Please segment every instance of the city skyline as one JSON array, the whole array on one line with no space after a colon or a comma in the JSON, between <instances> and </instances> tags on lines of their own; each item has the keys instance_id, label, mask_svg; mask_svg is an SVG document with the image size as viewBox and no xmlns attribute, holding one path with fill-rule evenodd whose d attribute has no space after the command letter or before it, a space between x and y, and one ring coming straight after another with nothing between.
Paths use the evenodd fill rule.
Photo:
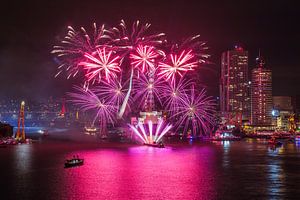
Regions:
<instances>
[{"instance_id":1,"label":"city skyline","mask_svg":"<svg viewBox=\"0 0 300 200\"><path fill-rule=\"evenodd\" d=\"M126 3L122 8L118 6L122 2L105 2L100 5L94 2L84 4L84 9L78 10L80 3L76 1L59 3L55 2L40 2L29 2L24 5L11 2L4 5L7 11L2 13L3 24L6 29L1 34L0 45L1 71L1 97L10 96L30 96L38 98L51 94L61 96L71 87L72 83L67 83L62 79L54 79L56 68L55 60L50 53L52 47L67 31L67 25L90 27L94 21L100 24L104 22L108 23L122 19L131 21L139 19L144 22L152 23L154 29L161 29L170 35L170 40L180 40L191 32L195 34L201 34L201 38L206 41L210 48L211 60L214 64L209 66L200 73L201 81L207 86L210 93L217 96L219 83L215 81L219 77L220 69L220 58L221 52L230 50L237 44L241 44L249 53L249 70L255 67L255 58L258 54L259 49L273 72L273 95L299 95L299 88L289 85L299 85L298 75L299 65L296 51L299 41L299 34L293 30L297 17L296 7L291 3L286 3L275 1L270 4L266 2L258 2L254 1L242 4L233 1L227 4L223 3L200 2L190 1L188 8L182 1L176 1L171 4L167 2L159 5L151 1L144 1L140 3ZM115 7L113 11L104 11L111 7ZM158 8L159 12L152 12Z\"/></svg>"}]
</instances>

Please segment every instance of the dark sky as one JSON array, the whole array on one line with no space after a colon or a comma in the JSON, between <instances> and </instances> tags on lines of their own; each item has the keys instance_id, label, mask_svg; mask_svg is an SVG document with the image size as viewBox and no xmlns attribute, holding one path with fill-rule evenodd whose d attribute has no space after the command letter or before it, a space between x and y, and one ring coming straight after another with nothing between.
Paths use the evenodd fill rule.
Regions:
<instances>
[{"instance_id":1,"label":"dark sky","mask_svg":"<svg viewBox=\"0 0 300 200\"><path fill-rule=\"evenodd\" d=\"M51 0L45 1L41 0L37 1L17 1L11 0L1 4L0 20L1 24L0 41L0 97L21 97L30 95L31 98L38 98L53 95L59 96L65 93L72 83L62 78L55 79L56 65L50 52L53 45L58 43L57 38L65 35L67 25L90 27L94 21L100 24L116 25L122 19L131 22L137 19L151 23L153 30L167 33L169 40L178 40L196 34L201 34L203 40L208 41L209 51L215 64L210 70L202 70L203 77L213 94L218 92L218 78L221 52L232 48L237 43L242 44L244 48L249 50L251 69L259 48L268 65L273 71L273 95L300 95L300 36L299 25L300 13L296 1L272 0L266 1L262 0L242 1L201 1L175 0L171 1L155 0L123 1L105 0L90 1L86 0L61 1Z\"/></svg>"}]
</instances>

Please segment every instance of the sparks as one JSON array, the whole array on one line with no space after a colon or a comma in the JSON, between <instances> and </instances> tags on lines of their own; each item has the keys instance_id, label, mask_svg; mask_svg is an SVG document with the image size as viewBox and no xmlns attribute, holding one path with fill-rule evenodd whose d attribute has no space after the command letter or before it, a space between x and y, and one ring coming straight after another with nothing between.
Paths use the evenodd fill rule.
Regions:
<instances>
[{"instance_id":1,"label":"sparks","mask_svg":"<svg viewBox=\"0 0 300 200\"><path fill-rule=\"evenodd\" d=\"M136 49L139 45L145 45L156 46L162 44L165 39L165 34L163 33L154 34L150 34L147 32L152 24L148 23L143 24L138 20L133 23L131 27L133 27L131 29L127 27L127 26L124 20L121 20L121 21L118 26L112 28L107 31L108 37L110 41L109 44L112 44L118 46L120 51L124 51L127 53L131 51Z\"/></svg>"},{"instance_id":2,"label":"sparks","mask_svg":"<svg viewBox=\"0 0 300 200\"><path fill-rule=\"evenodd\" d=\"M211 128L215 123L214 115L215 111L215 103L212 97L206 95L205 90L201 90L197 95L193 86L190 91L190 94L186 93L184 94L180 104L179 103L178 110L180 110L171 117L176 120L177 127L183 126L185 134L189 130L187 129L192 129L194 135L201 133L199 132L208 133Z\"/></svg>"},{"instance_id":3,"label":"sparks","mask_svg":"<svg viewBox=\"0 0 300 200\"><path fill-rule=\"evenodd\" d=\"M143 143L148 144L155 144L159 143L162 138L172 127L172 125L167 124L162 130L163 121L164 120L160 119L155 129L154 128L153 123L151 120L148 120L148 129L145 129L145 125L144 125L140 123L136 127L132 125L129 125L133 132L141 139ZM154 131L155 130L155 134L153 136Z\"/></svg>"},{"instance_id":4,"label":"sparks","mask_svg":"<svg viewBox=\"0 0 300 200\"><path fill-rule=\"evenodd\" d=\"M130 54L130 58L132 59L131 64L132 65L143 73L146 71L154 70L155 68L155 58L159 57L158 56L158 55L155 51L153 46L145 46L139 45L136 50L137 51Z\"/></svg>"},{"instance_id":5,"label":"sparks","mask_svg":"<svg viewBox=\"0 0 300 200\"><path fill-rule=\"evenodd\" d=\"M109 83L105 81L103 81L101 82L101 86L97 86L91 89L95 94L111 104L115 106L119 109L120 106L123 102L125 97L126 91L123 86L121 82L116 79L112 79Z\"/></svg>"},{"instance_id":6,"label":"sparks","mask_svg":"<svg viewBox=\"0 0 300 200\"><path fill-rule=\"evenodd\" d=\"M181 75L179 76L183 77L183 72L194 70L194 68L198 66L197 63L199 62L195 61L192 61L194 57L194 56L191 50L186 53L186 52L184 49L179 55L175 54L170 54L170 61L168 62L160 62L159 65L160 71L159 75L166 77L166 80L172 79L170 80L174 81L175 79L176 74Z\"/></svg>"},{"instance_id":7,"label":"sparks","mask_svg":"<svg viewBox=\"0 0 300 200\"><path fill-rule=\"evenodd\" d=\"M94 121L98 119L99 119L100 123L100 128L106 127L106 122L114 124L115 118L116 106L111 104L111 102L99 98L95 93L90 90L86 90L83 88L78 86L74 86L74 92L69 92L68 95L70 97L70 101L74 103L76 105L83 111L95 111L96 113L94 119Z\"/></svg>"},{"instance_id":8,"label":"sparks","mask_svg":"<svg viewBox=\"0 0 300 200\"><path fill-rule=\"evenodd\" d=\"M106 50L105 46L103 49L97 49L97 50L94 54L94 55L88 53L84 54L87 59L87 61L80 62L79 65L82 65L87 72L85 75L87 79L87 81L96 80L100 81L104 73L104 75L107 81L109 82L111 78L115 78L117 77L116 73L121 72L121 67L120 69L119 63L120 57L116 55L114 55L112 51Z\"/></svg>"},{"instance_id":9,"label":"sparks","mask_svg":"<svg viewBox=\"0 0 300 200\"><path fill-rule=\"evenodd\" d=\"M179 111L179 106L183 100L185 94L187 94L192 83L191 81L187 81L186 79L181 78L178 82L174 81L172 82L168 82L164 84L162 89L161 96L163 100L162 100L164 103L165 110L167 110L171 116Z\"/></svg>"},{"instance_id":10,"label":"sparks","mask_svg":"<svg viewBox=\"0 0 300 200\"><path fill-rule=\"evenodd\" d=\"M136 84L134 86L134 95L133 99L136 101L141 102L138 104L140 108L144 109L146 105L144 104L147 103L151 103L146 101L155 101L158 103L162 104L161 98L161 94L163 91L163 85L165 82L162 78L158 77L156 73L154 71L151 75L151 76L143 74L140 74L140 76L134 79ZM153 97L153 99L149 99L149 97Z\"/></svg>"},{"instance_id":11,"label":"sparks","mask_svg":"<svg viewBox=\"0 0 300 200\"><path fill-rule=\"evenodd\" d=\"M98 27L95 22L93 25L93 33L89 34L84 27L81 27L80 30L76 30L71 26L67 27L68 31L66 36L63 39L59 45L55 45L51 53L57 55L56 60L59 64L58 71L55 76L61 75L64 70L67 74L67 78L74 77L78 75L81 69L79 65L83 58L86 53L90 53L94 52L97 48L106 43L107 39L106 30L104 25Z\"/></svg>"}]
</instances>

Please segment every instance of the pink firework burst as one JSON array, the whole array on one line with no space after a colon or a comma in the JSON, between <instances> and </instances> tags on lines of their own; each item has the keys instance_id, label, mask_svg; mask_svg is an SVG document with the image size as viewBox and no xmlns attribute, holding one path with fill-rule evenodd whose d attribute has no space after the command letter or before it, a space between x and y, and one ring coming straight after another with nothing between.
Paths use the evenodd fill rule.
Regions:
<instances>
[{"instance_id":1,"label":"pink firework burst","mask_svg":"<svg viewBox=\"0 0 300 200\"><path fill-rule=\"evenodd\" d=\"M153 98L152 100L160 103L161 104L162 103L161 98L161 92L163 88L165 81L157 75L155 71L151 74L146 75L142 73L141 72L140 76L135 78L134 91L134 95L133 99L138 102L140 102L138 105L143 108L147 105L142 106L142 104L149 101L152 101L148 98Z\"/></svg>"},{"instance_id":2,"label":"pink firework burst","mask_svg":"<svg viewBox=\"0 0 300 200\"><path fill-rule=\"evenodd\" d=\"M192 83L192 82L187 80L183 78L181 78L177 83L176 81L170 82L166 82L166 84L164 84L162 89L161 92L161 96L163 100L165 109L166 110L172 115L178 112L179 110L179 106L183 100L185 94L187 94Z\"/></svg>"},{"instance_id":3,"label":"pink firework burst","mask_svg":"<svg viewBox=\"0 0 300 200\"><path fill-rule=\"evenodd\" d=\"M200 40L200 35L195 35L184 40L181 44L177 44L172 46L173 52L176 48L176 51L181 51L186 49L190 49L193 50L193 53L195 57L197 57L198 62L203 64L206 63L211 63L207 60L210 56L210 55L206 53L206 52L208 48L206 45L206 42Z\"/></svg>"},{"instance_id":4,"label":"pink firework burst","mask_svg":"<svg viewBox=\"0 0 300 200\"><path fill-rule=\"evenodd\" d=\"M110 39L110 44L114 45L112 46L117 46L119 50L128 50L130 51L134 49L139 45L146 45L155 46L161 44L165 39L165 34L163 33L154 34L150 34L147 32L151 24L149 23L142 24L139 20L135 21L132 25L130 30L127 26L124 20L120 20L122 21L118 24L120 25L112 28L107 31L108 38Z\"/></svg>"},{"instance_id":5,"label":"pink firework burst","mask_svg":"<svg viewBox=\"0 0 300 200\"><path fill-rule=\"evenodd\" d=\"M144 45L146 46L139 45L136 50L136 51L130 54L131 62L131 63L134 67L138 69L143 73L146 71L153 70L155 69L155 59L160 55L154 50L156 49L152 46L150 46Z\"/></svg>"},{"instance_id":6,"label":"pink firework burst","mask_svg":"<svg viewBox=\"0 0 300 200\"><path fill-rule=\"evenodd\" d=\"M90 90L95 93L95 94L111 104L115 106L119 109L120 105L123 103L127 90L126 88L125 90L121 82L116 79L112 79L109 83L104 81L101 82L101 86L97 86Z\"/></svg>"},{"instance_id":7,"label":"pink firework burst","mask_svg":"<svg viewBox=\"0 0 300 200\"><path fill-rule=\"evenodd\" d=\"M112 123L114 123L115 118L115 114L117 110L116 106L111 104L111 102L101 99L92 91L88 89L87 90L81 87L75 86L74 87L74 92L69 92L68 94L71 98L70 102L72 102L76 105L83 111L87 111L91 110L96 112L94 119L94 120L99 119L101 127L105 127L107 122Z\"/></svg>"},{"instance_id":8,"label":"pink firework burst","mask_svg":"<svg viewBox=\"0 0 300 200\"><path fill-rule=\"evenodd\" d=\"M169 62L160 62L159 65L160 72L159 75L165 76L166 80L172 79L170 80L174 82L176 74L179 74L182 78L184 73L188 71L194 70L194 68L198 66L198 62L193 60L195 58L191 50L187 52L184 49L179 55L175 54L170 54L170 57Z\"/></svg>"},{"instance_id":9,"label":"pink firework burst","mask_svg":"<svg viewBox=\"0 0 300 200\"><path fill-rule=\"evenodd\" d=\"M64 71L68 72L67 73L67 80L72 76L76 76L79 72L81 68L78 65L82 60L87 52L93 52L101 45L106 43L107 39L105 26L103 25L99 27L94 22L93 27L93 33L89 34L84 27L81 27L80 30L76 30L72 27L68 25L68 31L66 35L61 42L61 44L53 47L52 53L57 56L57 60L60 64L58 68L58 73L54 76L56 77Z\"/></svg>"},{"instance_id":10,"label":"pink firework burst","mask_svg":"<svg viewBox=\"0 0 300 200\"><path fill-rule=\"evenodd\" d=\"M178 128L183 126L183 133L187 133L188 129L192 130L194 135L200 134L200 132L204 133L208 133L212 127L215 123L214 112L215 114L215 102L212 97L206 95L206 93L204 89L197 94L195 92L194 87L192 87L189 93L184 94L178 107L178 111L171 117L178 122L176 124Z\"/></svg>"},{"instance_id":11,"label":"pink firework burst","mask_svg":"<svg viewBox=\"0 0 300 200\"><path fill-rule=\"evenodd\" d=\"M105 47L104 48L100 48L98 49L92 54L87 53L84 55L87 59L87 61L80 62L79 65L82 65L86 71L85 77L86 76L88 82L92 81L96 81L100 82L102 76L104 75L106 80L109 82L111 78L115 78L117 77L116 73L121 72L120 63L120 58L118 55L114 55L113 51L109 50L108 49L107 51Z\"/></svg>"}]
</instances>

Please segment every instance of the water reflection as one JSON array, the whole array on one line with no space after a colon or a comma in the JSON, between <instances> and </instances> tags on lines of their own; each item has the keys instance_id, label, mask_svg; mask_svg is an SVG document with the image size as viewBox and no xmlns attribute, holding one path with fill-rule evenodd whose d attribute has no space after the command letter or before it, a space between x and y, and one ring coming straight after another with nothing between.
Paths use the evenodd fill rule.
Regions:
<instances>
[{"instance_id":1,"label":"water reflection","mask_svg":"<svg viewBox=\"0 0 300 200\"><path fill-rule=\"evenodd\" d=\"M68 192L65 197L70 197L73 199L93 199L97 196L101 196L105 199L168 199L171 197L174 199L202 199L208 197L215 199L215 181L211 178L215 172L214 169L215 162L214 155L214 149L209 147L195 148L186 149L177 149L167 148L163 149L148 147L134 147L127 150L129 151L117 151L105 150L77 152L84 156L87 162L83 167L65 170L64 177L64 187Z\"/></svg>"},{"instance_id":2,"label":"water reflection","mask_svg":"<svg viewBox=\"0 0 300 200\"><path fill-rule=\"evenodd\" d=\"M32 145L26 144L19 144L12 147L13 153L13 163L12 169L13 176L10 178L13 180L5 180L5 183L12 181L14 185L15 189L14 188L13 194L14 194L23 198L21 199L31 199L34 195L31 187L34 183L33 178L33 172L34 172L32 168L33 160L32 156L33 154L33 149ZM6 172L10 173L10 169L5 169Z\"/></svg>"},{"instance_id":3,"label":"water reflection","mask_svg":"<svg viewBox=\"0 0 300 200\"><path fill-rule=\"evenodd\" d=\"M230 163L229 154L230 149L231 141L214 141L213 143L218 146L224 147L221 149L223 149L222 160L222 166L225 168L229 167Z\"/></svg>"},{"instance_id":4,"label":"water reflection","mask_svg":"<svg viewBox=\"0 0 300 200\"><path fill-rule=\"evenodd\" d=\"M26 144L18 144L14 150L14 162L15 172L21 174L22 174L29 172L32 168L31 164L32 162L32 145Z\"/></svg>"},{"instance_id":5,"label":"water reflection","mask_svg":"<svg viewBox=\"0 0 300 200\"><path fill-rule=\"evenodd\" d=\"M269 199L282 199L281 195L285 193L285 187L286 183L285 178L286 180L286 174L283 168L282 167L283 163L279 155L284 153L285 151L285 147L284 146L274 149L268 151L270 157L269 158L267 167L267 175L268 175L267 179L268 187Z\"/></svg>"},{"instance_id":6,"label":"water reflection","mask_svg":"<svg viewBox=\"0 0 300 200\"><path fill-rule=\"evenodd\" d=\"M300 177L299 173L300 163L300 147L295 143L288 143L272 151L266 141L249 141L218 142L212 143L174 144L162 149L143 146L137 146L116 144L100 145L64 143L58 143L23 145L12 146L0 150L0 159L8 162L1 162L1 180L5 180L5 189L1 191L3 196L11 196L15 199L127 199L235 199L288 199L299 196L299 189ZM64 160L77 154L85 159L84 166L67 169L63 168Z\"/></svg>"}]
</instances>

